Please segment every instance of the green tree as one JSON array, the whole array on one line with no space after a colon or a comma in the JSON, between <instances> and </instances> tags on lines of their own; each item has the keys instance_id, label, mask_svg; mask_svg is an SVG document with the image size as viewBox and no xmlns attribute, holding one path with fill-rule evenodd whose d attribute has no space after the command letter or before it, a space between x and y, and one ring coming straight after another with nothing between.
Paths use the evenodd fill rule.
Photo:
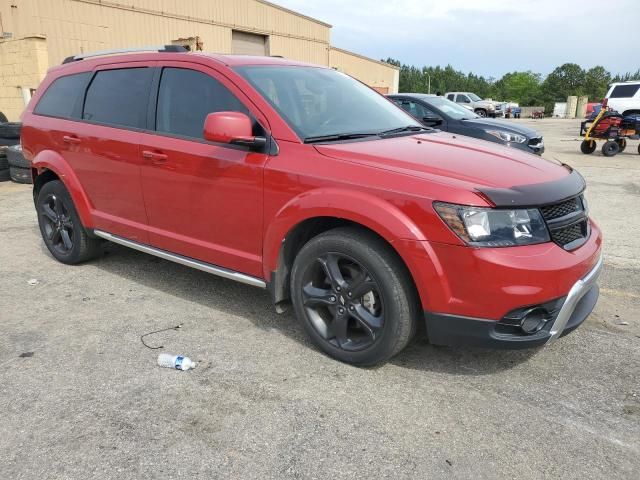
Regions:
<instances>
[{"instance_id":1,"label":"green tree","mask_svg":"<svg viewBox=\"0 0 640 480\"><path fill-rule=\"evenodd\" d=\"M639 69L634 72L628 72L620 74L618 74L611 79L612 83L617 82L624 82L632 80L640 80L640 69Z\"/></svg>"},{"instance_id":2,"label":"green tree","mask_svg":"<svg viewBox=\"0 0 640 480\"><path fill-rule=\"evenodd\" d=\"M524 106L530 106L540 102L540 97L541 91L540 87L541 81L541 75L530 71L524 72L514 72L505 74L500 80L496 82L496 90L500 98L509 101L515 101Z\"/></svg>"},{"instance_id":3,"label":"green tree","mask_svg":"<svg viewBox=\"0 0 640 480\"><path fill-rule=\"evenodd\" d=\"M609 85L611 81L611 75L603 66L596 66L585 72L584 94L587 95L590 102L600 101L606 94Z\"/></svg>"},{"instance_id":4,"label":"green tree","mask_svg":"<svg viewBox=\"0 0 640 480\"><path fill-rule=\"evenodd\" d=\"M546 78L541 86L542 93L541 98L545 107L546 112L552 111L555 102L561 102L565 101L569 95L583 95L585 84L585 72L579 65L572 63L567 63L556 68Z\"/></svg>"}]
</instances>

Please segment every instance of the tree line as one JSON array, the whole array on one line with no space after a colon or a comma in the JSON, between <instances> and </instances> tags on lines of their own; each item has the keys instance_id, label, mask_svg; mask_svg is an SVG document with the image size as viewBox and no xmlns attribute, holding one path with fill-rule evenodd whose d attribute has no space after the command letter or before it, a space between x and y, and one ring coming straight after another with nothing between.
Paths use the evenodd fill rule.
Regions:
<instances>
[{"instance_id":1,"label":"tree line","mask_svg":"<svg viewBox=\"0 0 640 480\"><path fill-rule=\"evenodd\" d=\"M400 68L399 85L399 92L427 93L430 79L430 93L453 91L470 91L482 97L497 100L516 102L521 106L544 106L546 112L551 112L555 102L564 102L569 95L588 96L590 102L600 101L605 95L610 83L640 79L640 71L614 75L601 66L585 69L574 63L567 63L556 68L544 79L541 74L530 71L518 71L505 74L499 79L477 75L456 70L451 65L433 67L427 66L419 67L403 64L394 58L386 58L385 62Z\"/></svg>"}]
</instances>

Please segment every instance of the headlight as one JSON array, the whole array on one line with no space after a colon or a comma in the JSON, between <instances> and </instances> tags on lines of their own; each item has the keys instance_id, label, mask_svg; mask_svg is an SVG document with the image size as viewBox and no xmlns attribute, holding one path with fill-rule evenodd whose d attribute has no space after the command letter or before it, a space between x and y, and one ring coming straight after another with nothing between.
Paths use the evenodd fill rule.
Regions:
<instances>
[{"instance_id":1,"label":"headlight","mask_svg":"<svg viewBox=\"0 0 640 480\"><path fill-rule=\"evenodd\" d=\"M542 243L550 241L549 234L543 219L538 209L522 209L508 210L466 206L445 203L435 202L434 208L447 225L464 241L471 246L486 247L501 247Z\"/></svg>"},{"instance_id":2,"label":"headlight","mask_svg":"<svg viewBox=\"0 0 640 480\"><path fill-rule=\"evenodd\" d=\"M517 134L504 131L494 130L489 130L486 132L508 143L524 143L527 139L525 136Z\"/></svg>"}]
</instances>

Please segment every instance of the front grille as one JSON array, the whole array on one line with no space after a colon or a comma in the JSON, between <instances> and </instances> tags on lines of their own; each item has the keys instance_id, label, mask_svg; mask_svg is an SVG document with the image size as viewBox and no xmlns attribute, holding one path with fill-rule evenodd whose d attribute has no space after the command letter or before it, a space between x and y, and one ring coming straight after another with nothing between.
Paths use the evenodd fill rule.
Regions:
<instances>
[{"instance_id":1,"label":"front grille","mask_svg":"<svg viewBox=\"0 0 640 480\"><path fill-rule=\"evenodd\" d=\"M542 137L535 137L530 139L529 138L528 145L531 146L536 146L542 142Z\"/></svg>"},{"instance_id":2,"label":"front grille","mask_svg":"<svg viewBox=\"0 0 640 480\"><path fill-rule=\"evenodd\" d=\"M562 246L567 245L579 239L584 238L585 234L584 229L584 221L567 227L560 228L551 232L554 240Z\"/></svg>"},{"instance_id":3,"label":"front grille","mask_svg":"<svg viewBox=\"0 0 640 480\"><path fill-rule=\"evenodd\" d=\"M542 207L541 210L543 215L546 220L551 220L565 216L575 212L579 211L581 207L578 203L578 197L556 204L548 206Z\"/></svg>"},{"instance_id":4,"label":"front grille","mask_svg":"<svg viewBox=\"0 0 640 480\"><path fill-rule=\"evenodd\" d=\"M541 207L540 210L548 226L552 240L565 249L570 250L578 247L586 241L589 235L589 229L587 213L584 210L582 196L579 196L559 203Z\"/></svg>"}]
</instances>

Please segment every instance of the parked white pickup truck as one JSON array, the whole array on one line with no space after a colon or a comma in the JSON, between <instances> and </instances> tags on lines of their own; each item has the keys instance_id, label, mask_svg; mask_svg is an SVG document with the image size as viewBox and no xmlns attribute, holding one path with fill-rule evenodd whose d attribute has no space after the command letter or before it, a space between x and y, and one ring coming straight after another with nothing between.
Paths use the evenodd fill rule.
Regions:
<instances>
[{"instance_id":1,"label":"parked white pickup truck","mask_svg":"<svg viewBox=\"0 0 640 480\"><path fill-rule=\"evenodd\" d=\"M635 80L621 83L613 83L610 87L606 95L607 101L607 106L612 109L623 115L636 114L640 114L640 80Z\"/></svg>"},{"instance_id":2,"label":"parked white pickup truck","mask_svg":"<svg viewBox=\"0 0 640 480\"><path fill-rule=\"evenodd\" d=\"M445 95L447 99L455 102L473 110L478 115L482 117L496 117L496 102L485 100L471 92L447 92Z\"/></svg>"}]
</instances>

